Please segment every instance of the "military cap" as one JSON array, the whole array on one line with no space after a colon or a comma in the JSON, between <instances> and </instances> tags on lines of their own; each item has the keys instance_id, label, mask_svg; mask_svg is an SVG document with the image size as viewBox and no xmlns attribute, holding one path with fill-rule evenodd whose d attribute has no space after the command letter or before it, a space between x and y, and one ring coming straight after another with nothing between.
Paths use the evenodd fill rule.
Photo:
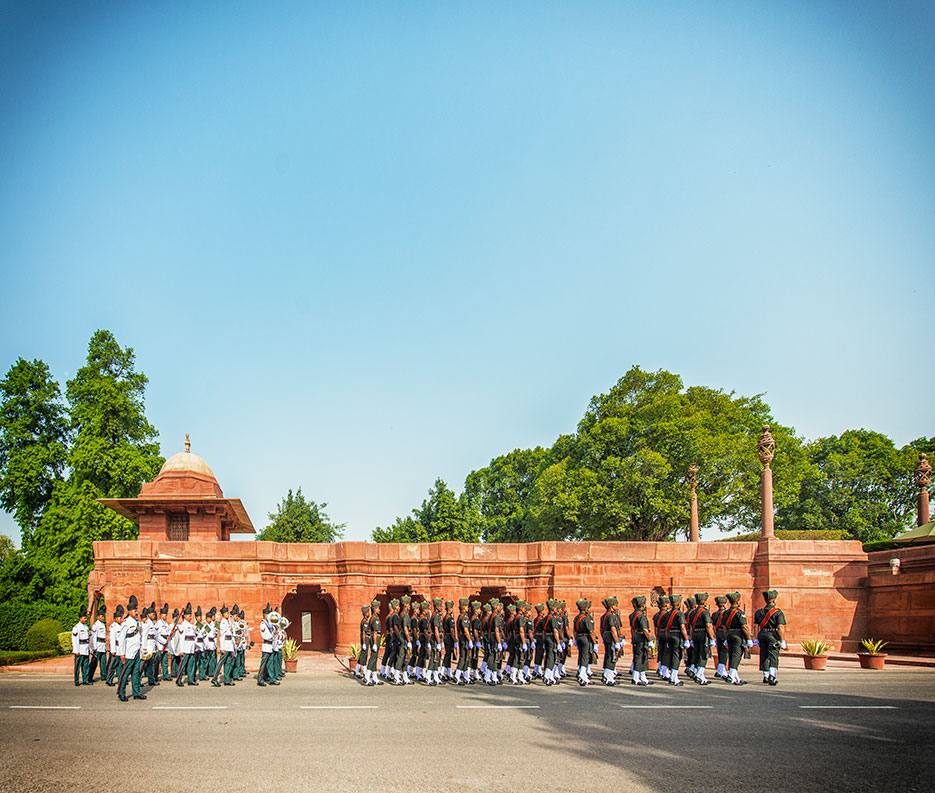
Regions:
<instances>
[{"instance_id":1,"label":"military cap","mask_svg":"<svg viewBox=\"0 0 935 793\"><path fill-rule=\"evenodd\" d=\"M682 601L682 595L674 593L669 597L669 600L673 605L678 604Z\"/></svg>"},{"instance_id":2,"label":"military cap","mask_svg":"<svg viewBox=\"0 0 935 793\"><path fill-rule=\"evenodd\" d=\"M459 599L459 606L465 606L469 605L469 599L467 598L463 598L463 597Z\"/></svg>"},{"instance_id":3,"label":"military cap","mask_svg":"<svg viewBox=\"0 0 935 793\"><path fill-rule=\"evenodd\" d=\"M122 604L117 604L114 614L115 618L124 616L125 611Z\"/></svg>"},{"instance_id":4,"label":"military cap","mask_svg":"<svg viewBox=\"0 0 935 793\"><path fill-rule=\"evenodd\" d=\"M441 605L443 602L443 598L439 597L434 597L431 602L435 605Z\"/></svg>"},{"instance_id":5,"label":"military cap","mask_svg":"<svg viewBox=\"0 0 935 793\"><path fill-rule=\"evenodd\" d=\"M665 604L669 602L670 600L669 596L663 594L658 597L657 603L661 604Z\"/></svg>"},{"instance_id":6,"label":"military cap","mask_svg":"<svg viewBox=\"0 0 935 793\"><path fill-rule=\"evenodd\" d=\"M694 608L695 606L695 599L692 597L689 597L685 598L685 605L690 608Z\"/></svg>"},{"instance_id":7,"label":"military cap","mask_svg":"<svg viewBox=\"0 0 935 793\"><path fill-rule=\"evenodd\" d=\"M195 612L195 616L197 617L201 617L202 615L202 609L200 605L198 605ZM267 604L267 611L269 607L269 604Z\"/></svg>"},{"instance_id":8,"label":"military cap","mask_svg":"<svg viewBox=\"0 0 935 793\"><path fill-rule=\"evenodd\" d=\"M762 592L763 596L765 600L775 600L778 596L778 590L771 589Z\"/></svg>"},{"instance_id":9,"label":"military cap","mask_svg":"<svg viewBox=\"0 0 935 793\"><path fill-rule=\"evenodd\" d=\"M398 604L399 606L399 600L395 598L394 598L389 601L389 606L393 608L395 608Z\"/></svg>"},{"instance_id":10,"label":"military cap","mask_svg":"<svg viewBox=\"0 0 935 793\"><path fill-rule=\"evenodd\" d=\"M214 617L217 611L216 607L212 606L212 608L208 611L207 616L209 619Z\"/></svg>"},{"instance_id":11,"label":"military cap","mask_svg":"<svg viewBox=\"0 0 935 793\"><path fill-rule=\"evenodd\" d=\"M694 598L697 604L702 604L708 600L708 593L695 593Z\"/></svg>"},{"instance_id":12,"label":"military cap","mask_svg":"<svg viewBox=\"0 0 935 793\"><path fill-rule=\"evenodd\" d=\"M483 605L483 609L487 611L492 611L492 606L489 602Z\"/></svg>"},{"instance_id":13,"label":"military cap","mask_svg":"<svg viewBox=\"0 0 935 793\"><path fill-rule=\"evenodd\" d=\"M190 602L188 602L185 607L184 611L182 612L186 615L191 615L192 613L192 607Z\"/></svg>"},{"instance_id":14,"label":"military cap","mask_svg":"<svg viewBox=\"0 0 935 793\"><path fill-rule=\"evenodd\" d=\"M517 609L516 605L512 604L508 604L506 609L512 613L516 611Z\"/></svg>"},{"instance_id":15,"label":"military cap","mask_svg":"<svg viewBox=\"0 0 935 793\"><path fill-rule=\"evenodd\" d=\"M613 597L609 598L611 606L615 606L618 605L618 598L615 596L611 596Z\"/></svg>"},{"instance_id":16,"label":"military cap","mask_svg":"<svg viewBox=\"0 0 935 793\"><path fill-rule=\"evenodd\" d=\"M452 600L447 600L444 605L446 609L450 609L454 604Z\"/></svg>"},{"instance_id":17,"label":"military cap","mask_svg":"<svg viewBox=\"0 0 935 793\"><path fill-rule=\"evenodd\" d=\"M365 605L361 607L361 610L363 614L367 614L370 610L370 606L366 605Z\"/></svg>"},{"instance_id":18,"label":"military cap","mask_svg":"<svg viewBox=\"0 0 935 793\"><path fill-rule=\"evenodd\" d=\"M475 607L479 607L482 605L480 601L476 600L475 600L471 602L471 606L477 608Z\"/></svg>"},{"instance_id":19,"label":"military cap","mask_svg":"<svg viewBox=\"0 0 935 793\"><path fill-rule=\"evenodd\" d=\"M239 615L240 613L240 608L239 610L238 604L235 603L231 609L231 613L234 615Z\"/></svg>"},{"instance_id":20,"label":"military cap","mask_svg":"<svg viewBox=\"0 0 935 793\"><path fill-rule=\"evenodd\" d=\"M611 600L608 596L608 598L604 598L601 602L605 609L609 609L611 604Z\"/></svg>"},{"instance_id":21,"label":"military cap","mask_svg":"<svg viewBox=\"0 0 935 793\"><path fill-rule=\"evenodd\" d=\"M580 599L576 602L576 607L577 605L578 609L584 611L587 607L587 601L584 599Z\"/></svg>"},{"instance_id":22,"label":"military cap","mask_svg":"<svg viewBox=\"0 0 935 793\"><path fill-rule=\"evenodd\" d=\"M641 595L640 596L636 596L631 599L631 602L634 608L641 608L646 602L646 597Z\"/></svg>"},{"instance_id":23,"label":"military cap","mask_svg":"<svg viewBox=\"0 0 935 793\"><path fill-rule=\"evenodd\" d=\"M553 599L548 599L546 602L546 606L551 609L556 607L557 601Z\"/></svg>"},{"instance_id":24,"label":"military cap","mask_svg":"<svg viewBox=\"0 0 935 793\"><path fill-rule=\"evenodd\" d=\"M725 596L720 595L715 597L715 601L717 605L722 605L726 604L728 600L726 596Z\"/></svg>"},{"instance_id":25,"label":"military cap","mask_svg":"<svg viewBox=\"0 0 935 793\"><path fill-rule=\"evenodd\" d=\"M539 603L535 605L535 607L536 611L541 613L541 612L545 610L545 605L541 603Z\"/></svg>"},{"instance_id":26,"label":"military cap","mask_svg":"<svg viewBox=\"0 0 935 793\"><path fill-rule=\"evenodd\" d=\"M79 614L79 619L88 616L88 610L87 605L83 605L80 607Z\"/></svg>"},{"instance_id":27,"label":"military cap","mask_svg":"<svg viewBox=\"0 0 935 793\"><path fill-rule=\"evenodd\" d=\"M737 592L732 592L727 594L727 600L732 604L737 604L740 600L740 594Z\"/></svg>"},{"instance_id":28,"label":"military cap","mask_svg":"<svg viewBox=\"0 0 935 793\"><path fill-rule=\"evenodd\" d=\"M408 605L411 601L411 597L409 595L406 595L402 596L401 600L404 605Z\"/></svg>"},{"instance_id":29,"label":"military cap","mask_svg":"<svg viewBox=\"0 0 935 793\"><path fill-rule=\"evenodd\" d=\"M566 602L563 600L558 601L560 608L565 608L566 606Z\"/></svg>"},{"instance_id":30,"label":"military cap","mask_svg":"<svg viewBox=\"0 0 935 793\"><path fill-rule=\"evenodd\" d=\"M98 612L97 612L99 616L107 614L106 613L106 605L102 604L98 607Z\"/></svg>"},{"instance_id":31,"label":"military cap","mask_svg":"<svg viewBox=\"0 0 935 793\"><path fill-rule=\"evenodd\" d=\"M131 595L127 607L127 612L138 609L138 601L135 595Z\"/></svg>"},{"instance_id":32,"label":"military cap","mask_svg":"<svg viewBox=\"0 0 935 793\"><path fill-rule=\"evenodd\" d=\"M226 614L230 610L225 606L227 605L222 605L220 612L222 614Z\"/></svg>"},{"instance_id":33,"label":"military cap","mask_svg":"<svg viewBox=\"0 0 935 793\"><path fill-rule=\"evenodd\" d=\"M168 603L164 603L163 607L160 610L160 614L167 615L169 612L169 607ZM225 607L224 611L226 612L227 610Z\"/></svg>"},{"instance_id":34,"label":"military cap","mask_svg":"<svg viewBox=\"0 0 935 793\"><path fill-rule=\"evenodd\" d=\"M379 608L380 604L378 600L374 599L373 601L372 599L371 604L370 604L372 608Z\"/></svg>"},{"instance_id":35,"label":"military cap","mask_svg":"<svg viewBox=\"0 0 935 793\"><path fill-rule=\"evenodd\" d=\"M172 617L175 621L180 615L180 610L176 607L173 612ZM123 607L118 606L118 609L121 609Z\"/></svg>"},{"instance_id":36,"label":"military cap","mask_svg":"<svg viewBox=\"0 0 935 793\"><path fill-rule=\"evenodd\" d=\"M265 615L271 612L272 610L270 604L270 602L267 602L267 603L261 612Z\"/></svg>"}]
</instances>

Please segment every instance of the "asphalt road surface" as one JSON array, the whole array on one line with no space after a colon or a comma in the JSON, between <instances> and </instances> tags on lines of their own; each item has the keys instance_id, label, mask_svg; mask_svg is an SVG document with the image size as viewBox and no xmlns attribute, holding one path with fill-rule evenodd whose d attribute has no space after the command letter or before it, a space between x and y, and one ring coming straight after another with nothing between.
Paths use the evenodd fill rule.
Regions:
<instances>
[{"instance_id":1,"label":"asphalt road surface","mask_svg":"<svg viewBox=\"0 0 935 793\"><path fill-rule=\"evenodd\" d=\"M118 702L114 689L101 684L76 689L69 676L0 674L0 791L117 791L124 793L168 791L341 791L404 792L615 791L704 792L920 791L935 791L935 669L805 671L783 668L780 687L711 685L579 687L571 680L559 686L384 687L364 688L345 675L290 674L281 686L262 689L248 680L232 688L158 686L145 701Z\"/></svg>"}]
</instances>

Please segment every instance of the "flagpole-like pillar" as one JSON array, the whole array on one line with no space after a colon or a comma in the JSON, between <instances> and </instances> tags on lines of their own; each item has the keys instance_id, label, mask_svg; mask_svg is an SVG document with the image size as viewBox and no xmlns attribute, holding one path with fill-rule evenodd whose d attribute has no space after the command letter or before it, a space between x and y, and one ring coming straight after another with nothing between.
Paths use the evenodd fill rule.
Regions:
<instances>
[{"instance_id":1,"label":"flagpole-like pillar","mask_svg":"<svg viewBox=\"0 0 935 793\"><path fill-rule=\"evenodd\" d=\"M917 525L920 526L929 522L930 518L929 498L928 487L931 483L933 470L932 466L929 462L925 453L919 454L919 461L914 471L915 475L914 480L916 485L919 489L917 503Z\"/></svg>"},{"instance_id":2,"label":"flagpole-like pillar","mask_svg":"<svg viewBox=\"0 0 935 793\"><path fill-rule=\"evenodd\" d=\"M690 542L700 542L698 514L698 506L696 489L698 481L698 468L693 462L688 469L687 479L690 485L691 493Z\"/></svg>"},{"instance_id":3,"label":"flagpole-like pillar","mask_svg":"<svg viewBox=\"0 0 935 793\"><path fill-rule=\"evenodd\" d=\"M761 539L774 538L774 528L772 474L770 465L775 453L775 442L770 433L768 425L764 425L763 430L757 445L757 452L759 460L763 468L761 479L761 507L762 511L761 526Z\"/></svg>"}]
</instances>

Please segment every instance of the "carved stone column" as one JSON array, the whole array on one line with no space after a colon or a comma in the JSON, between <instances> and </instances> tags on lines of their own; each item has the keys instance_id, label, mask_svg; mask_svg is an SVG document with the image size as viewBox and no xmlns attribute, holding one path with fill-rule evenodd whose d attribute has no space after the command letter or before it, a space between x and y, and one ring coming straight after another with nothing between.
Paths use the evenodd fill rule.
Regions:
<instances>
[{"instance_id":1,"label":"carved stone column","mask_svg":"<svg viewBox=\"0 0 935 793\"><path fill-rule=\"evenodd\" d=\"M917 525L920 526L930 521L929 499L928 488L931 482L933 469L924 452L919 455L919 461L914 471L914 479L915 485L919 488L917 508Z\"/></svg>"},{"instance_id":2,"label":"carved stone column","mask_svg":"<svg viewBox=\"0 0 935 793\"><path fill-rule=\"evenodd\" d=\"M774 457L775 451L775 442L769 431L769 425L764 425L763 430L757 445L757 452L760 462L763 467L761 479L761 506L762 512L761 525L762 529L761 534L762 539L774 537L774 526L772 484L772 474L770 464Z\"/></svg>"},{"instance_id":3,"label":"carved stone column","mask_svg":"<svg viewBox=\"0 0 935 793\"><path fill-rule=\"evenodd\" d=\"M690 542L699 542L700 537L699 533L698 510L698 506L696 489L698 481L698 468L693 462L688 469L687 481L689 482L691 490L691 508L690 531Z\"/></svg>"}]
</instances>

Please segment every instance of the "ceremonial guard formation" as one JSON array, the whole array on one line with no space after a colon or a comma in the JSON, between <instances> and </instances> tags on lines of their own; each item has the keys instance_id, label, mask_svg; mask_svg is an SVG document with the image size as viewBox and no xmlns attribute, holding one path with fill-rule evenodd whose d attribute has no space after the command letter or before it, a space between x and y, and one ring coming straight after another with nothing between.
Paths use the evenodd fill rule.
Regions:
<instances>
[{"instance_id":1,"label":"ceremonial guard formation","mask_svg":"<svg viewBox=\"0 0 935 793\"><path fill-rule=\"evenodd\" d=\"M626 632L616 596L603 599L601 616L595 621L590 600L576 601L577 614L570 621L564 601L552 600L534 605L522 600L505 606L495 597L484 604L461 597L456 608L453 601L414 602L409 596L389 600L385 624L381 624L378 599L363 607L359 628L359 650L355 674L365 686L422 684L430 687L450 683L462 686L476 683L526 685L540 679L546 686L556 685L568 675L564 666L575 649L577 653L577 683L582 686L592 685L592 667L601 664L603 685L617 685L617 669L629 639L631 658L628 673L631 685L652 686L647 676L651 656L657 659L657 677L672 686L684 686L680 671L701 687L711 684L705 673L710 659L716 660L715 677L736 686L746 685L739 675L740 662L758 645L764 684L778 685L779 650L785 649L785 616L776 604L778 591L764 591L765 606L754 614L754 638L737 592L715 597L716 613L708 610L709 593L698 593L683 600L681 594L661 595L657 601L658 611L648 616L646 595L632 597Z\"/></svg>"},{"instance_id":2,"label":"ceremonial guard formation","mask_svg":"<svg viewBox=\"0 0 935 793\"><path fill-rule=\"evenodd\" d=\"M99 607L95 623L89 629L87 607L82 607L71 635L75 685L93 685L96 670L100 669L100 679L109 686L116 687L120 701L147 699L141 688L143 681L152 689L165 680L174 680L177 686L198 685L200 680L209 681L214 687L231 686L246 677L245 653L253 645L246 614L236 604L230 609L225 605L205 611L199 605L193 612L191 603L174 610L169 622L169 603L164 604L157 614L155 601L141 611L136 596L131 596L126 606L117 604L110 625L106 624L106 607ZM289 621L267 604L260 627L264 653L256 679L259 686L277 685L284 676L282 653Z\"/></svg>"}]
</instances>

